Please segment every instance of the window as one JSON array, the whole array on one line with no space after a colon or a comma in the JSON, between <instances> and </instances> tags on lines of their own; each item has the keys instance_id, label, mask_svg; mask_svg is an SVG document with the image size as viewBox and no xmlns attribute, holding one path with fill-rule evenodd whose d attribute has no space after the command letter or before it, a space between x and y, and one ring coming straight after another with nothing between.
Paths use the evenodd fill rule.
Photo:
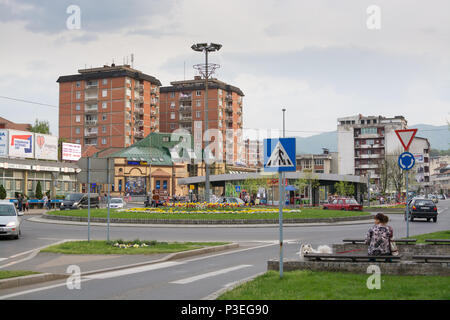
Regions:
<instances>
[{"instance_id":1,"label":"window","mask_svg":"<svg viewBox=\"0 0 450 320\"><path fill-rule=\"evenodd\" d=\"M107 139L106 138L102 138L102 145L105 145L107 143Z\"/></svg>"},{"instance_id":2,"label":"window","mask_svg":"<svg viewBox=\"0 0 450 320\"><path fill-rule=\"evenodd\" d=\"M80 111L81 109L80 105L78 102L76 105L76 111Z\"/></svg>"},{"instance_id":3,"label":"window","mask_svg":"<svg viewBox=\"0 0 450 320\"><path fill-rule=\"evenodd\" d=\"M163 180L163 189L166 190L167 190L167 180Z\"/></svg>"},{"instance_id":4,"label":"window","mask_svg":"<svg viewBox=\"0 0 450 320\"><path fill-rule=\"evenodd\" d=\"M175 119L175 112L171 112L170 115L170 119L173 120Z\"/></svg>"},{"instance_id":5,"label":"window","mask_svg":"<svg viewBox=\"0 0 450 320\"><path fill-rule=\"evenodd\" d=\"M197 90L196 92L196 96L201 96L201 91Z\"/></svg>"},{"instance_id":6,"label":"window","mask_svg":"<svg viewBox=\"0 0 450 320\"><path fill-rule=\"evenodd\" d=\"M314 162L315 165L318 166L323 166L324 164L324 160L322 159L315 159Z\"/></svg>"},{"instance_id":7,"label":"window","mask_svg":"<svg viewBox=\"0 0 450 320\"><path fill-rule=\"evenodd\" d=\"M76 144L80 144L80 139L76 139Z\"/></svg>"},{"instance_id":8,"label":"window","mask_svg":"<svg viewBox=\"0 0 450 320\"><path fill-rule=\"evenodd\" d=\"M222 94L222 89L218 89L218 93L220 97Z\"/></svg>"},{"instance_id":9,"label":"window","mask_svg":"<svg viewBox=\"0 0 450 320\"><path fill-rule=\"evenodd\" d=\"M218 105L221 106L223 105L222 99L219 99L218 101Z\"/></svg>"},{"instance_id":10,"label":"window","mask_svg":"<svg viewBox=\"0 0 450 320\"><path fill-rule=\"evenodd\" d=\"M201 111L196 111L196 117L199 118L201 117Z\"/></svg>"},{"instance_id":11,"label":"window","mask_svg":"<svg viewBox=\"0 0 450 320\"><path fill-rule=\"evenodd\" d=\"M77 91L76 94L76 99L80 99L81 97L81 92Z\"/></svg>"},{"instance_id":12,"label":"window","mask_svg":"<svg viewBox=\"0 0 450 320\"><path fill-rule=\"evenodd\" d=\"M197 100L196 102L196 106L199 107L201 107L201 100Z\"/></svg>"},{"instance_id":13,"label":"window","mask_svg":"<svg viewBox=\"0 0 450 320\"><path fill-rule=\"evenodd\" d=\"M156 180L156 189L158 189L159 191L160 187L160 180Z\"/></svg>"},{"instance_id":14,"label":"window","mask_svg":"<svg viewBox=\"0 0 450 320\"><path fill-rule=\"evenodd\" d=\"M76 87L79 88L81 87L81 85L80 81L77 81L76 83Z\"/></svg>"},{"instance_id":15,"label":"window","mask_svg":"<svg viewBox=\"0 0 450 320\"><path fill-rule=\"evenodd\" d=\"M367 139L366 142L366 144L371 145L375 144L374 143L374 140L372 139Z\"/></svg>"},{"instance_id":16,"label":"window","mask_svg":"<svg viewBox=\"0 0 450 320\"><path fill-rule=\"evenodd\" d=\"M102 126L102 133L106 133L106 126Z\"/></svg>"},{"instance_id":17,"label":"window","mask_svg":"<svg viewBox=\"0 0 450 320\"><path fill-rule=\"evenodd\" d=\"M173 109L174 109L176 105L175 106L175 102L171 102L170 108Z\"/></svg>"},{"instance_id":18,"label":"window","mask_svg":"<svg viewBox=\"0 0 450 320\"><path fill-rule=\"evenodd\" d=\"M107 97L107 90L102 90L102 97Z\"/></svg>"},{"instance_id":19,"label":"window","mask_svg":"<svg viewBox=\"0 0 450 320\"><path fill-rule=\"evenodd\" d=\"M105 109L107 108L107 102L102 102L102 108Z\"/></svg>"},{"instance_id":20,"label":"window","mask_svg":"<svg viewBox=\"0 0 450 320\"><path fill-rule=\"evenodd\" d=\"M103 79L102 82L103 85L107 85L108 81L107 79Z\"/></svg>"},{"instance_id":21,"label":"window","mask_svg":"<svg viewBox=\"0 0 450 320\"><path fill-rule=\"evenodd\" d=\"M170 95L171 98L175 98L175 92L171 92Z\"/></svg>"},{"instance_id":22,"label":"window","mask_svg":"<svg viewBox=\"0 0 450 320\"><path fill-rule=\"evenodd\" d=\"M81 120L80 116L78 114L75 119L75 122L80 122Z\"/></svg>"},{"instance_id":23,"label":"window","mask_svg":"<svg viewBox=\"0 0 450 320\"><path fill-rule=\"evenodd\" d=\"M170 129L173 130L176 128L176 124L172 123L170 123Z\"/></svg>"},{"instance_id":24,"label":"window","mask_svg":"<svg viewBox=\"0 0 450 320\"><path fill-rule=\"evenodd\" d=\"M102 120L105 121L107 120L107 115L105 114L102 115Z\"/></svg>"},{"instance_id":25,"label":"window","mask_svg":"<svg viewBox=\"0 0 450 320\"><path fill-rule=\"evenodd\" d=\"M78 126L75 130L76 134L80 134L80 129Z\"/></svg>"},{"instance_id":26,"label":"window","mask_svg":"<svg viewBox=\"0 0 450 320\"><path fill-rule=\"evenodd\" d=\"M371 127L369 128L362 128L361 130L361 134L377 134L377 128L375 127Z\"/></svg>"},{"instance_id":27,"label":"window","mask_svg":"<svg viewBox=\"0 0 450 320\"><path fill-rule=\"evenodd\" d=\"M131 85L131 80L128 78L127 77L125 81L127 85L128 84Z\"/></svg>"}]
</instances>

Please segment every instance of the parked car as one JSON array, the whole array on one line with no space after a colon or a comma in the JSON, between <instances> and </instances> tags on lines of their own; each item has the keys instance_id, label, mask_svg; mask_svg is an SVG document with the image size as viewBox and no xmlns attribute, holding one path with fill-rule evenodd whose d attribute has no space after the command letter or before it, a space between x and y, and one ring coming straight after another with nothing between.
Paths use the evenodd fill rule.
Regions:
<instances>
[{"instance_id":1,"label":"parked car","mask_svg":"<svg viewBox=\"0 0 450 320\"><path fill-rule=\"evenodd\" d=\"M66 210L79 209L88 208L88 194L86 193L73 193L66 195L66 196L62 203L61 202L60 210ZM99 208L100 204L100 202L99 195L95 193L91 193L90 196L90 204L91 208Z\"/></svg>"},{"instance_id":2,"label":"parked car","mask_svg":"<svg viewBox=\"0 0 450 320\"><path fill-rule=\"evenodd\" d=\"M438 203L438 197L436 195L430 194L428 195L428 199L432 200L434 203Z\"/></svg>"},{"instance_id":3,"label":"parked car","mask_svg":"<svg viewBox=\"0 0 450 320\"><path fill-rule=\"evenodd\" d=\"M428 222L433 218L433 222L437 222L438 211L436 204L432 200L423 198L419 199L413 199L408 203L409 213L409 217L410 221L414 221L415 218L426 218ZM405 221L407 220L406 211L405 209Z\"/></svg>"},{"instance_id":4,"label":"parked car","mask_svg":"<svg viewBox=\"0 0 450 320\"><path fill-rule=\"evenodd\" d=\"M110 200L109 207L112 208L116 208L114 209L120 208L124 208L124 202L122 198L111 198Z\"/></svg>"},{"instance_id":5,"label":"parked car","mask_svg":"<svg viewBox=\"0 0 450 320\"><path fill-rule=\"evenodd\" d=\"M323 205L323 209L328 210L336 210L355 211L362 211L363 209L363 205L358 204L358 203L355 199L345 198L337 198L339 199L334 199L331 203L325 204Z\"/></svg>"},{"instance_id":6,"label":"parked car","mask_svg":"<svg viewBox=\"0 0 450 320\"><path fill-rule=\"evenodd\" d=\"M245 202L241 199L237 197L219 197L215 203L225 203L230 204L245 205Z\"/></svg>"},{"instance_id":7,"label":"parked car","mask_svg":"<svg viewBox=\"0 0 450 320\"><path fill-rule=\"evenodd\" d=\"M22 220L21 216L23 216L23 212L18 212L16 208L15 204L8 201L2 201L0 204L0 236L7 236L12 237L15 239L19 239L21 232L21 224Z\"/></svg>"}]
</instances>

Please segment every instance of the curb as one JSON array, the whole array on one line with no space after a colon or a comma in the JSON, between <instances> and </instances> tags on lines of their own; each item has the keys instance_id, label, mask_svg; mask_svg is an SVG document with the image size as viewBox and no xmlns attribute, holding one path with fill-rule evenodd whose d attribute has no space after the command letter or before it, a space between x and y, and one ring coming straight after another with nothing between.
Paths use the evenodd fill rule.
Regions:
<instances>
[{"instance_id":1,"label":"curb","mask_svg":"<svg viewBox=\"0 0 450 320\"><path fill-rule=\"evenodd\" d=\"M232 284L212 293L209 295L201 299L202 300L217 300L218 297L227 292L232 290L241 285L251 281L260 276L268 272L264 271L244 279L239 280L233 283Z\"/></svg>"},{"instance_id":2,"label":"curb","mask_svg":"<svg viewBox=\"0 0 450 320\"><path fill-rule=\"evenodd\" d=\"M71 275L59 274L44 273L42 274L37 274L25 276L11 278L0 280L0 290L35 284L56 280L65 279Z\"/></svg>"},{"instance_id":3,"label":"curb","mask_svg":"<svg viewBox=\"0 0 450 320\"><path fill-rule=\"evenodd\" d=\"M221 220L202 220L174 219L126 219L110 218L110 223L121 224L138 224L147 225L151 224L160 225L213 225L217 226L234 225L278 225L278 219L243 219ZM297 224L320 223L330 223L354 221L373 220L373 214L368 215L349 217L321 218L291 219L284 219L284 224ZM77 217L67 216L49 215L44 213L41 217L44 219L61 221L82 222L88 222L87 217ZM90 223L107 223L107 218L91 218Z\"/></svg>"}]
</instances>

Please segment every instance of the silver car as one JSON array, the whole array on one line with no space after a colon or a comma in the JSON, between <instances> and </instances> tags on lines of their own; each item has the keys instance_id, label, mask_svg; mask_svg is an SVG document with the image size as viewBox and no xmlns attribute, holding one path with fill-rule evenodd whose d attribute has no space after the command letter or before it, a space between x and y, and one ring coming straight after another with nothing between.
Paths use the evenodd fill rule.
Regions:
<instances>
[{"instance_id":1,"label":"silver car","mask_svg":"<svg viewBox=\"0 0 450 320\"><path fill-rule=\"evenodd\" d=\"M119 198L111 198L110 201L109 207L112 208L124 208L124 203L123 199Z\"/></svg>"},{"instance_id":2,"label":"silver car","mask_svg":"<svg viewBox=\"0 0 450 320\"><path fill-rule=\"evenodd\" d=\"M17 212L16 208L14 204L9 202L0 202L0 236L8 236L13 238L18 239L21 234L21 230L20 229L22 220L21 216L23 216L23 212Z\"/></svg>"}]
</instances>

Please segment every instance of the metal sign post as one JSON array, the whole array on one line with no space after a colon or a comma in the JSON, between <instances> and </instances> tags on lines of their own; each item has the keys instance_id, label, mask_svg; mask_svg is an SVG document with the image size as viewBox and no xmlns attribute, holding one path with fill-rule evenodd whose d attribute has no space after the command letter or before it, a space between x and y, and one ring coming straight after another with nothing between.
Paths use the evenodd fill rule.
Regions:
<instances>
[{"instance_id":1,"label":"metal sign post","mask_svg":"<svg viewBox=\"0 0 450 320\"><path fill-rule=\"evenodd\" d=\"M110 239L110 188L110 172L109 163L110 159L108 157L107 159L107 184L108 188L107 203L107 240L109 243Z\"/></svg>"},{"instance_id":2,"label":"metal sign post","mask_svg":"<svg viewBox=\"0 0 450 320\"><path fill-rule=\"evenodd\" d=\"M409 180L408 177L409 176L408 171L403 171L406 172L406 210L407 228L407 232L406 236L408 239L409 235L409 210L408 201L409 197L408 180Z\"/></svg>"},{"instance_id":3,"label":"metal sign post","mask_svg":"<svg viewBox=\"0 0 450 320\"><path fill-rule=\"evenodd\" d=\"M91 159L89 156L87 159L87 170L88 170L87 175L87 179L88 197L88 243L90 240L90 171Z\"/></svg>"},{"instance_id":4,"label":"metal sign post","mask_svg":"<svg viewBox=\"0 0 450 320\"><path fill-rule=\"evenodd\" d=\"M399 156L398 160L398 164L401 169L406 173L406 217L407 231L407 235L405 236L409 237L409 209L408 204L409 196L409 192L408 181L409 183L408 175L408 171L413 168L415 163L415 159L413 155L409 152L404 152Z\"/></svg>"}]
</instances>

